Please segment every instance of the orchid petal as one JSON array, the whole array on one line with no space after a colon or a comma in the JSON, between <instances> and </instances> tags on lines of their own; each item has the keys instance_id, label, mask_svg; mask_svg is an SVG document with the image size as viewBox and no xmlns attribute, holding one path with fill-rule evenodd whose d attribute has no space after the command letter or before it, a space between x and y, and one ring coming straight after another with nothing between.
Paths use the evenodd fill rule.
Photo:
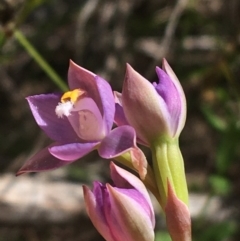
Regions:
<instances>
[{"instance_id":1,"label":"orchid petal","mask_svg":"<svg viewBox=\"0 0 240 241\"><path fill-rule=\"evenodd\" d=\"M114 121L117 126L128 125L130 125L127 120L125 116L123 107L122 106L122 94L116 91L114 91L115 105L115 112ZM147 143L142 140L137 136L137 141L138 143L143 145L148 146L148 143Z\"/></svg>"},{"instance_id":2,"label":"orchid petal","mask_svg":"<svg viewBox=\"0 0 240 241\"><path fill-rule=\"evenodd\" d=\"M96 81L96 75L93 73L77 65L77 64L70 60L70 63L68 73L68 80L69 88L72 89L77 89L79 88L85 91L86 91L88 97L92 98L98 106L99 110L103 116L103 108L99 91Z\"/></svg>"},{"instance_id":3,"label":"orchid petal","mask_svg":"<svg viewBox=\"0 0 240 241\"><path fill-rule=\"evenodd\" d=\"M115 103L116 103L122 106L122 94L120 92L116 91L113 92L114 96Z\"/></svg>"},{"instance_id":4,"label":"orchid petal","mask_svg":"<svg viewBox=\"0 0 240 241\"><path fill-rule=\"evenodd\" d=\"M79 66L72 61L70 61L70 65L68 73L68 77L69 85L70 89L80 88L86 91L88 97L92 98L96 103L102 115L108 132L111 130L113 122L115 109L114 99L113 95L112 90L108 82L100 77L89 71Z\"/></svg>"},{"instance_id":5,"label":"orchid petal","mask_svg":"<svg viewBox=\"0 0 240 241\"><path fill-rule=\"evenodd\" d=\"M105 195L106 197L104 201L105 201L103 206L106 219L110 230L112 230L112 233L114 237L114 241L118 241L127 240L131 241L133 239L129 239L128 234L128 230L126 230L124 226L121 226L121 224L116 216L116 211L117 211L112 205L109 195L109 191L107 189L106 194L108 195Z\"/></svg>"},{"instance_id":6,"label":"orchid petal","mask_svg":"<svg viewBox=\"0 0 240 241\"><path fill-rule=\"evenodd\" d=\"M72 127L67 118L58 118L55 112L55 109L58 104L60 100L60 95L56 94L46 94L48 95L41 94L43 95L38 95L27 97L27 100L31 109L33 115L37 123L50 138L55 141L62 142L75 142L79 140L79 138L76 134Z\"/></svg>"},{"instance_id":7,"label":"orchid petal","mask_svg":"<svg viewBox=\"0 0 240 241\"><path fill-rule=\"evenodd\" d=\"M115 228L114 230L117 237L122 237L126 240L137 240L141 241L150 240L148 241L154 240L154 235L153 226L152 222L143 207L143 206L130 196L125 194L121 192L116 188L112 187L107 184L107 189L109 193L110 204L112 209L114 212L114 216L122 229L125 230L124 237L122 232ZM109 223L110 229L114 228L111 223ZM143 215L139 215L140 212Z\"/></svg>"},{"instance_id":8,"label":"orchid petal","mask_svg":"<svg viewBox=\"0 0 240 241\"><path fill-rule=\"evenodd\" d=\"M115 122L117 126L128 125L129 125L129 124L125 116L124 111L122 105L122 94L116 91L114 91L115 103L115 111L114 122Z\"/></svg>"},{"instance_id":9,"label":"orchid petal","mask_svg":"<svg viewBox=\"0 0 240 241\"><path fill-rule=\"evenodd\" d=\"M102 140L98 149L99 155L103 158L109 159L118 156L136 146L136 137L135 130L130 126L122 126L114 129Z\"/></svg>"},{"instance_id":10,"label":"orchid petal","mask_svg":"<svg viewBox=\"0 0 240 241\"><path fill-rule=\"evenodd\" d=\"M175 136L179 123L179 117L181 113L181 103L179 94L174 84L171 79L163 70L158 67L156 67L156 71L159 79L159 83L158 84L154 83L156 90L158 93L164 100L170 114L171 124L170 122L171 128L172 136Z\"/></svg>"},{"instance_id":11,"label":"orchid petal","mask_svg":"<svg viewBox=\"0 0 240 241\"><path fill-rule=\"evenodd\" d=\"M124 112L128 121L135 129L137 133L138 137L146 143L154 141L163 133L168 133L170 136L170 128L169 124L170 118L167 108L166 104L162 98L158 94L155 89L153 85L142 76L138 73L128 64L124 83L123 87L122 96Z\"/></svg>"},{"instance_id":12,"label":"orchid petal","mask_svg":"<svg viewBox=\"0 0 240 241\"><path fill-rule=\"evenodd\" d=\"M148 163L145 155L141 149L137 146L133 148L130 151L131 158L133 167L137 170L139 175L142 181L143 180L146 178L147 173Z\"/></svg>"},{"instance_id":13,"label":"orchid petal","mask_svg":"<svg viewBox=\"0 0 240 241\"><path fill-rule=\"evenodd\" d=\"M172 69L168 63L166 59L163 59L163 63L162 67L165 72L166 72L171 79L175 86L179 95L180 100L181 110L179 117L179 121L177 130L175 135L178 136L182 130L185 124L186 118L187 107L186 106L186 98L182 87L177 77Z\"/></svg>"},{"instance_id":14,"label":"orchid petal","mask_svg":"<svg viewBox=\"0 0 240 241\"><path fill-rule=\"evenodd\" d=\"M78 159L84 156L93 150L94 150L98 142L88 142L86 143L73 143L60 145L56 145L49 148L49 151L52 155L61 160L68 161L73 161Z\"/></svg>"},{"instance_id":15,"label":"orchid petal","mask_svg":"<svg viewBox=\"0 0 240 241\"><path fill-rule=\"evenodd\" d=\"M96 82L99 92L103 109L103 117L106 127L107 132L111 132L110 131L112 128L113 123L114 119L115 107L115 103L113 93L111 87L107 81L98 76L96 76Z\"/></svg>"},{"instance_id":16,"label":"orchid petal","mask_svg":"<svg viewBox=\"0 0 240 241\"><path fill-rule=\"evenodd\" d=\"M105 137L107 131L105 126L100 112L95 102L91 98L85 97L76 102L72 111L71 110L71 115L68 116L68 119L72 126L75 131L78 135L81 140L90 141L95 141L100 140Z\"/></svg>"},{"instance_id":17,"label":"orchid petal","mask_svg":"<svg viewBox=\"0 0 240 241\"><path fill-rule=\"evenodd\" d=\"M90 216L93 223L96 228L101 235L108 241L115 241L113 238L105 217L103 208L104 204L103 196L100 183L95 182L94 185L94 191L92 192L89 188L84 185L83 186L84 198L88 215Z\"/></svg>"},{"instance_id":18,"label":"orchid petal","mask_svg":"<svg viewBox=\"0 0 240 241\"><path fill-rule=\"evenodd\" d=\"M48 150L52 145L49 146L43 149L30 158L21 168L17 173L16 175L20 175L29 172L39 172L51 170L64 166L72 162L68 162L60 160L51 155Z\"/></svg>"},{"instance_id":19,"label":"orchid petal","mask_svg":"<svg viewBox=\"0 0 240 241\"><path fill-rule=\"evenodd\" d=\"M143 199L141 198L140 197L143 206L144 204L145 210L149 210L148 213L154 227L155 223L155 220L153 207L148 204L152 202L147 191L144 185L136 176L121 168L116 165L112 162L111 161L110 167L111 173L111 177L114 183L118 188L122 188L127 189L133 188L135 189L142 195Z\"/></svg>"}]
</instances>

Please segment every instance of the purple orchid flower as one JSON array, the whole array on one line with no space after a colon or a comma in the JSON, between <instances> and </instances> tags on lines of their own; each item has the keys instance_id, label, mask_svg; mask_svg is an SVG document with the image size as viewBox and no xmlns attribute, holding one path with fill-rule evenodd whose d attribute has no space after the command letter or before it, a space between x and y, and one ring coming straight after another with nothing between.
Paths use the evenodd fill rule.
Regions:
<instances>
[{"instance_id":1,"label":"purple orchid flower","mask_svg":"<svg viewBox=\"0 0 240 241\"><path fill-rule=\"evenodd\" d=\"M33 115L37 123L40 127L54 142L49 146L40 151L27 161L23 167L18 171L17 175L27 172L35 172L44 171L57 168L70 163L82 157L96 148L102 158L113 158L130 149L136 147L136 135L134 129L129 126L121 126L111 131L113 123L115 108L114 97L110 85L102 78L70 61L70 65L68 73L68 80L70 91L63 94L45 94L26 97Z\"/></svg>"},{"instance_id":2,"label":"purple orchid flower","mask_svg":"<svg viewBox=\"0 0 240 241\"><path fill-rule=\"evenodd\" d=\"M131 241L154 241L154 231L155 221L154 212L149 195L144 185L137 177L125 170L111 163L110 167L111 169L111 176L113 180L114 186L108 184L104 185L98 182L94 183L93 192L88 187L83 186L85 202L88 214L94 225L101 235L108 241L120 241L124 240Z\"/></svg>"},{"instance_id":3,"label":"purple orchid flower","mask_svg":"<svg viewBox=\"0 0 240 241\"><path fill-rule=\"evenodd\" d=\"M139 143L149 145L154 141L163 136L173 138L177 138L182 130L184 126L186 118L186 101L184 93L180 83L173 71L165 59L164 58L162 69L156 66L156 71L159 79L159 83L151 83L138 73L128 64L122 93L115 92L116 111L114 120L117 125L120 126L129 124L134 127L137 133Z\"/></svg>"}]
</instances>

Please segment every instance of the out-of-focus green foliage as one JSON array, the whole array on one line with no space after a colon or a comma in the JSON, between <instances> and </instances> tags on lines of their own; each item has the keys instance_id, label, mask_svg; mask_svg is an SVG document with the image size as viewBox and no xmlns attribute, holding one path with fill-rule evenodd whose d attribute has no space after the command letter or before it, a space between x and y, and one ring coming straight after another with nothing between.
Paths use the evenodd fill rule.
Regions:
<instances>
[{"instance_id":1,"label":"out-of-focus green foliage","mask_svg":"<svg viewBox=\"0 0 240 241\"><path fill-rule=\"evenodd\" d=\"M214 194L220 195L224 195L225 196L231 192L231 183L226 177L217 175L211 175L209 178L210 185L212 189Z\"/></svg>"},{"instance_id":2,"label":"out-of-focus green foliage","mask_svg":"<svg viewBox=\"0 0 240 241\"><path fill-rule=\"evenodd\" d=\"M228 239L235 233L237 229L236 223L232 222L223 222L218 224L198 225L197 222L194 228L194 240L199 241L203 241L201 240L208 241L218 241L231 240L233 239Z\"/></svg>"},{"instance_id":3,"label":"out-of-focus green foliage","mask_svg":"<svg viewBox=\"0 0 240 241\"><path fill-rule=\"evenodd\" d=\"M171 239L168 233L163 231L158 231L157 233L156 231L155 241L171 241Z\"/></svg>"}]
</instances>

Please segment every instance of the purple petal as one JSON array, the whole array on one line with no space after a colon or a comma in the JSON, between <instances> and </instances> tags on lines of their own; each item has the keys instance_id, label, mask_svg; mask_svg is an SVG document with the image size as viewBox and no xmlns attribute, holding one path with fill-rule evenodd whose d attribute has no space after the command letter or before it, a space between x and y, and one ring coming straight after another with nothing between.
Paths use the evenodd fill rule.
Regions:
<instances>
[{"instance_id":1,"label":"purple petal","mask_svg":"<svg viewBox=\"0 0 240 241\"><path fill-rule=\"evenodd\" d=\"M171 79L175 86L179 94L181 105L181 112L179 118L179 123L178 128L176 132L176 136L180 136L179 135L183 128L185 124L186 118L186 114L187 110L186 105L186 100L184 92L182 87L177 77L172 69L168 63L166 59L163 59L162 69L163 67L163 69Z\"/></svg>"},{"instance_id":2,"label":"purple petal","mask_svg":"<svg viewBox=\"0 0 240 241\"><path fill-rule=\"evenodd\" d=\"M103 117L108 132L111 130L113 123L115 108L114 98L113 95L112 90L110 86L107 81L98 76L97 76L93 73L81 67L74 63L75 62L70 61L70 65L68 73L68 80L70 89L73 89L80 88L86 91L87 92L87 96L93 99L96 103Z\"/></svg>"},{"instance_id":3,"label":"purple petal","mask_svg":"<svg viewBox=\"0 0 240 241\"><path fill-rule=\"evenodd\" d=\"M48 150L49 146L48 146L37 153L26 162L17 173L16 175L20 175L27 172L40 172L50 170L52 170L68 164L72 162L68 162L60 160L51 155Z\"/></svg>"},{"instance_id":4,"label":"purple petal","mask_svg":"<svg viewBox=\"0 0 240 241\"><path fill-rule=\"evenodd\" d=\"M127 125L131 125L128 122L124 113L124 110L122 106L122 94L116 91L114 91L115 103L115 112L114 121L117 126ZM148 146L148 143L147 143L142 140L137 136L137 141L138 143L143 145Z\"/></svg>"},{"instance_id":5,"label":"purple petal","mask_svg":"<svg viewBox=\"0 0 240 241\"><path fill-rule=\"evenodd\" d=\"M149 217L151 221L153 226L155 225L155 220L154 211L151 204L151 201L148 194L148 199L150 200L146 200L142 193L137 190L133 189L129 189L117 188L115 187L114 189L120 193L125 195L133 199L133 202L136 202L139 206L140 204L141 210L142 208L142 213L144 213ZM135 206L135 203L134 204Z\"/></svg>"},{"instance_id":6,"label":"purple petal","mask_svg":"<svg viewBox=\"0 0 240 241\"><path fill-rule=\"evenodd\" d=\"M89 187L83 186L84 196L87 212L93 224L98 231L106 240L111 241L115 241L113 238L105 217L104 212L103 200L104 190L102 190L102 185L96 182L94 184L94 190L93 192L88 188Z\"/></svg>"},{"instance_id":7,"label":"purple petal","mask_svg":"<svg viewBox=\"0 0 240 241\"><path fill-rule=\"evenodd\" d=\"M130 126L122 126L114 129L102 140L98 149L99 155L103 158L110 159L108 158L113 158L120 155L124 152L128 151L136 145L136 137L135 130Z\"/></svg>"},{"instance_id":8,"label":"purple petal","mask_svg":"<svg viewBox=\"0 0 240 241\"><path fill-rule=\"evenodd\" d=\"M111 173L111 177L115 185L119 188L133 188L139 191L141 194L147 198L145 199L150 201L149 196L146 189L144 185L140 179L128 171L124 169L119 167L112 162L111 161L110 167Z\"/></svg>"},{"instance_id":9,"label":"purple petal","mask_svg":"<svg viewBox=\"0 0 240 241\"><path fill-rule=\"evenodd\" d=\"M91 98L95 101L99 108L102 115L103 115L103 108L99 91L96 81L96 75L93 73L79 66L72 61L70 61L70 63L68 73L68 81L69 87L71 90L80 88L81 89L86 91L87 92L87 96Z\"/></svg>"},{"instance_id":10,"label":"purple petal","mask_svg":"<svg viewBox=\"0 0 240 241\"><path fill-rule=\"evenodd\" d=\"M98 87L99 93L100 94L103 108L103 118L106 125L106 128L109 133L111 131L114 119L115 107L115 103L113 93L111 87L107 81L98 76L96 78L96 82Z\"/></svg>"},{"instance_id":11,"label":"purple petal","mask_svg":"<svg viewBox=\"0 0 240 241\"><path fill-rule=\"evenodd\" d=\"M27 97L27 100L31 109L33 115L37 123L50 138L55 141L60 142L76 142L80 140L66 117L62 118L57 117L56 112L55 114L55 109L58 104L60 100L60 94L46 94L48 95L41 94L43 95L38 95Z\"/></svg>"},{"instance_id":12,"label":"purple petal","mask_svg":"<svg viewBox=\"0 0 240 241\"><path fill-rule=\"evenodd\" d=\"M122 105L122 94L116 91L114 91L115 103L115 111L114 122L115 122L117 126L128 125L129 125L129 124L125 116L124 111Z\"/></svg>"},{"instance_id":13,"label":"purple petal","mask_svg":"<svg viewBox=\"0 0 240 241\"><path fill-rule=\"evenodd\" d=\"M171 128L174 136L176 132L178 127L180 114L181 114L181 102L180 97L175 85L174 84L171 79L161 68L157 67L156 66L156 71L159 79L159 83L158 84L154 84L156 89L156 90L159 94L164 100L170 114L171 124Z\"/></svg>"},{"instance_id":14,"label":"purple petal","mask_svg":"<svg viewBox=\"0 0 240 241\"><path fill-rule=\"evenodd\" d=\"M117 240L154 240L154 233L153 229L154 229L155 222L153 223L149 215L147 210L145 210L143 206L131 197L130 193L125 194L121 192L119 192L117 188L111 187L110 185L106 185L109 192L109 196L111 208L115 214L113 214L123 231L124 229L124 234L117 229L109 223L111 229L115 231L115 235L121 238Z\"/></svg>"},{"instance_id":15,"label":"purple petal","mask_svg":"<svg viewBox=\"0 0 240 241\"><path fill-rule=\"evenodd\" d=\"M157 139L161 135L166 134L171 135L169 123L170 118L169 113L167 109L166 104L156 91L156 90L152 84L137 72L129 65L127 65L125 78L124 81L122 93L122 100L124 112L129 123L133 126L136 131L137 135L140 139L149 144Z\"/></svg>"},{"instance_id":16,"label":"purple petal","mask_svg":"<svg viewBox=\"0 0 240 241\"><path fill-rule=\"evenodd\" d=\"M115 111L114 122L115 122L117 126L128 125L129 125L129 124L125 116L123 109L122 105L121 107L117 102L115 105Z\"/></svg>"},{"instance_id":17,"label":"purple petal","mask_svg":"<svg viewBox=\"0 0 240 241\"><path fill-rule=\"evenodd\" d=\"M130 194L130 198L132 194L134 198L136 200L137 200L144 205L145 210L148 210L148 214L152 221L153 225L155 225L155 222L154 211L151 204L151 200L145 186L140 179L131 173L122 168L119 167L112 162L111 162L110 166L111 172L111 177L113 181L117 188L122 188L124 191L119 190L121 189L117 190L127 195L127 189L132 189L134 188L139 193Z\"/></svg>"},{"instance_id":18,"label":"purple petal","mask_svg":"<svg viewBox=\"0 0 240 241\"><path fill-rule=\"evenodd\" d=\"M121 107L122 105L122 94L120 92L116 91L112 92L114 93L114 97L115 103L118 103Z\"/></svg>"},{"instance_id":19,"label":"purple petal","mask_svg":"<svg viewBox=\"0 0 240 241\"><path fill-rule=\"evenodd\" d=\"M108 190L107 192L106 190L104 202L104 207L103 205L106 220L111 231L113 238L114 236L114 241L130 240L126 237L126 229L123 228L125 227L122 227L117 219L118 219L116 216L117 213L115 209L112 205L110 199Z\"/></svg>"},{"instance_id":20,"label":"purple petal","mask_svg":"<svg viewBox=\"0 0 240 241\"><path fill-rule=\"evenodd\" d=\"M73 143L60 145L56 145L49 148L49 151L52 155L61 160L68 161L73 161L78 159L82 157L90 152L95 149L96 145L99 143L97 142L90 142L88 143Z\"/></svg>"},{"instance_id":21,"label":"purple petal","mask_svg":"<svg viewBox=\"0 0 240 241\"><path fill-rule=\"evenodd\" d=\"M100 140L104 138L108 132L106 129L106 127L101 114L95 102L91 98L85 97L76 102L70 116L68 116L68 119L72 126L75 131L78 135L81 140L90 141L95 141Z\"/></svg>"}]
</instances>

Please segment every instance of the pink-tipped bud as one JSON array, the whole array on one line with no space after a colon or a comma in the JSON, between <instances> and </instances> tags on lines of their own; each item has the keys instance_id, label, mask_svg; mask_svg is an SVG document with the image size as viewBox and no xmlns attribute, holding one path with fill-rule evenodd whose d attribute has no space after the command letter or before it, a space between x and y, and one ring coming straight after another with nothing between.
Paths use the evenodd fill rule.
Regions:
<instances>
[{"instance_id":1,"label":"pink-tipped bud","mask_svg":"<svg viewBox=\"0 0 240 241\"><path fill-rule=\"evenodd\" d=\"M104 185L97 182L94 183L94 187L92 191L85 186L83 187L84 193L84 198L89 216L96 228L107 241L120 241L124 240L133 241L154 241L154 230L155 222L153 208L148 194L144 185L137 177L125 170L111 163L111 175L115 185L113 186L108 184Z\"/></svg>"},{"instance_id":2,"label":"pink-tipped bud","mask_svg":"<svg viewBox=\"0 0 240 241\"><path fill-rule=\"evenodd\" d=\"M118 109L122 103L123 111L118 110L116 111L115 120L116 124L124 122L123 114L125 115L126 121L136 129L137 135L140 140L149 145L163 137L172 138L177 138L180 134L185 123L186 115L186 102L184 93L178 79L165 59L163 61L163 68L156 67L156 71L160 82L152 84L137 72L129 65L127 65L126 73L123 87L121 100L118 104Z\"/></svg>"},{"instance_id":3,"label":"pink-tipped bud","mask_svg":"<svg viewBox=\"0 0 240 241\"><path fill-rule=\"evenodd\" d=\"M165 206L166 219L168 230L172 239L172 241L191 241L191 220L189 210L186 204L185 204L180 200L177 197L170 182L168 180L168 195L167 199L166 208Z\"/></svg>"}]
</instances>

